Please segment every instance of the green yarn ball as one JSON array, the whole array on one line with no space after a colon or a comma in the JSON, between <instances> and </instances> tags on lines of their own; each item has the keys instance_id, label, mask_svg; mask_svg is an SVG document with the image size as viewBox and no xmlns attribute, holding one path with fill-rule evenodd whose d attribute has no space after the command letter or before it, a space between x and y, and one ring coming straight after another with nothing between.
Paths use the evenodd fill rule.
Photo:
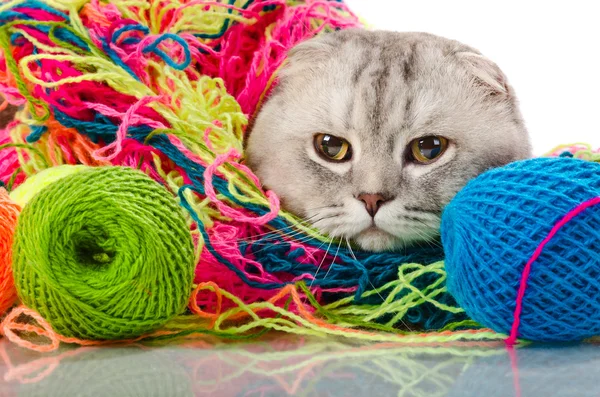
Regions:
<instances>
[{"instance_id":1,"label":"green yarn ball","mask_svg":"<svg viewBox=\"0 0 600 397\"><path fill-rule=\"evenodd\" d=\"M114 340L132 338L152 331L164 325L169 319L185 310L192 285L195 262L193 241L180 206L168 191L144 174L136 170L120 167L93 168L66 176L40 191L24 208L19 218L14 242L13 269L18 295L25 305L39 312L59 334L70 337L99 340Z\"/></svg>"}]
</instances>

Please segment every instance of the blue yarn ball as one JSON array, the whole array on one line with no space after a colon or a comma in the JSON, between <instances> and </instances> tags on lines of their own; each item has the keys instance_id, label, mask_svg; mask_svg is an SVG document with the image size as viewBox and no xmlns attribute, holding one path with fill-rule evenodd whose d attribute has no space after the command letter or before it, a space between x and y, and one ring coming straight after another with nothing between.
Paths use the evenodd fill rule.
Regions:
<instances>
[{"instance_id":1,"label":"blue yarn ball","mask_svg":"<svg viewBox=\"0 0 600 397\"><path fill-rule=\"evenodd\" d=\"M579 204L600 195L600 164L567 158L542 158L517 162L486 172L466 185L445 209L442 218L442 240L446 254L447 286L449 291L472 319L500 333L509 333L512 327L517 295L523 269L537 247L547 236L555 224ZM576 341L600 334L600 205L587 209L561 228L551 241L546 245L540 257L533 263L523 301L518 337L536 341Z\"/></svg>"}]
</instances>

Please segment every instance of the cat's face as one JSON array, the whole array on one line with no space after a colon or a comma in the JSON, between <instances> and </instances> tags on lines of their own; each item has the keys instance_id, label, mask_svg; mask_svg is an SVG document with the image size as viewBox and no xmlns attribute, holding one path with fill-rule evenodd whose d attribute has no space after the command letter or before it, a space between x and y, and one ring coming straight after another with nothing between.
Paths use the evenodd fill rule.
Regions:
<instances>
[{"instance_id":1,"label":"cat's face","mask_svg":"<svg viewBox=\"0 0 600 397\"><path fill-rule=\"evenodd\" d=\"M442 209L467 181L487 169L530 156L530 144L512 91L498 67L463 44L430 35L351 30L334 33L311 40L291 51L287 66L281 72L279 84L258 115L247 142L247 160L265 186L279 195L285 208L306 219L320 230L332 236L349 238L366 250L394 249L415 242L437 238Z\"/></svg>"}]
</instances>

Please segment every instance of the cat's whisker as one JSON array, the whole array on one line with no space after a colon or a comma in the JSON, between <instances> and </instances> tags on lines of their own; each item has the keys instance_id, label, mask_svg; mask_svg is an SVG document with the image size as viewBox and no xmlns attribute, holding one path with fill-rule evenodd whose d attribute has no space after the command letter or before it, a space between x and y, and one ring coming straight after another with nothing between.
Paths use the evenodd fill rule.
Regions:
<instances>
[{"instance_id":1,"label":"cat's whisker","mask_svg":"<svg viewBox=\"0 0 600 397\"><path fill-rule=\"evenodd\" d=\"M317 249L318 250L320 250L327 242L326 240L322 242ZM309 257L309 255L304 256L306 257L298 264L304 264ZM313 281L314 283L314 278ZM311 285L312 287L312 282Z\"/></svg>"},{"instance_id":2,"label":"cat's whisker","mask_svg":"<svg viewBox=\"0 0 600 397\"><path fill-rule=\"evenodd\" d=\"M331 204L333 205L329 205L318 207L310 208L306 209L306 212L318 211L324 209L330 209L343 207L343 205L341 204Z\"/></svg>"},{"instance_id":3,"label":"cat's whisker","mask_svg":"<svg viewBox=\"0 0 600 397\"><path fill-rule=\"evenodd\" d=\"M274 244L270 242L266 242L264 243L255 243L252 245L257 245L262 246L264 247L258 250L252 252L255 255L264 251L269 248ZM304 243L315 239L315 237L308 235L298 239L294 239L294 242L299 243ZM300 234L302 233L297 233Z\"/></svg>"},{"instance_id":4,"label":"cat's whisker","mask_svg":"<svg viewBox=\"0 0 600 397\"><path fill-rule=\"evenodd\" d=\"M407 213L402 213L398 215L397 216L398 219L417 220L428 221L439 221L440 217L438 217L440 216L433 213L418 212L412 211L410 213L406 214Z\"/></svg>"},{"instance_id":5,"label":"cat's whisker","mask_svg":"<svg viewBox=\"0 0 600 397\"><path fill-rule=\"evenodd\" d=\"M278 229L273 230L269 232L259 234L251 236L251 238L244 238L236 239L233 243L245 242L251 244L259 243L258 242L267 238L270 236L274 236L278 235L280 236L287 237L303 233L303 230L294 230L290 233L279 233L285 230L297 227L297 225L291 225L286 227ZM306 224L308 228L313 224L309 222L313 219L318 216L318 214L311 217L296 222L300 224ZM211 245L218 246L229 246L232 244L228 242L226 243L214 243Z\"/></svg>"},{"instance_id":6,"label":"cat's whisker","mask_svg":"<svg viewBox=\"0 0 600 397\"><path fill-rule=\"evenodd\" d=\"M260 253L266 250L272 246L272 243L255 243L252 245L257 245L263 247L263 248L251 252L255 255ZM232 253L233 252L238 252L239 246L234 246L228 245L221 248L224 250L230 249ZM305 237L297 240L298 243L302 243L307 242L314 238L311 236L307 236Z\"/></svg>"},{"instance_id":7,"label":"cat's whisker","mask_svg":"<svg viewBox=\"0 0 600 397\"><path fill-rule=\"evenodd\" d=\"M306 218L304 218L299 220L294 224L278 229L272 230L272 231L259 234L251 236L254 238L266 236L272 234L276 234L280 232L281 231L293 228L297 226L297 224L303 225L305 224L310 225L310 221L318 216L318 214L316 214L310 217ZM241 241L247 241L249 240L239 239Z\"/></svg>"},{"instance_id":8,"label":"cat's whisker","mask_svg":"<svg viewBox=\"0 0 600 397\"><path fill-rule=\"evenodd\" d=\"M370 285L380 298L382 302L382 303L386 301L385 300L384 298L373 284L369 278L368 281ZM358 261L354 253L349 240L350 239L346 238L346 242L349 250L352 257L355 261ZM413 331L410 327L405 321L401 319L402 324L410 331Z\"/></svg>"},{"instance_id":9,"label":"cat's whisker","mask_svg":"<svg viewBox=\"0 0 600 397\"><path fill-rule=\"evenodd\" d=\"M321 261L319 265L313 279L312 278L311 282L309 286L309 290L313 285L315 281L316 280L320 270L327 257L329 251L334 240L333 236L330 240L329 244Z\"/></svg>"},{"instance_id":10,"label":"cat's whisker","mask_svg":"<svg viewBox=\"0 0 600 397\"><path fill-rule=\"evenodd\" d=\"M434 248L443 248L442 245L420 230L420 229L416 228L412 230L425 242L431 247ZM414 219L418 222L424 226L429 229L431 229L431 226L417 219Z\"/></svg>"},{"instance_id":11,"label":"cat's whisker","mask_svg":"<svg viewBox=\"0 0 600 397\"><path fill-rule=\"evenodd\" d=\"M349 250L352 258L356 261L358 261L358 260L355 255L349 240L350 239L346 238L346 243ZM384 301L385 303L385 299L373 284L370 279L368 281L370 285L376 293L380 298L383 304ZM410 327L405 321L401 319L402 324L410 331L413 331Z\"/></svg>"},{"instance_id":12,"label":"cat's whisker","mask_svg":"<svg viewBox=\"0 0 600 397\"><path fill-rule=\"evenodd\" d=\"M438 216L438 218L441 213L442 212L438 209L430 209L417 207L405 206L404 208L407 212L412 213L419 213L430 214Z\"/></svg>"},{"instance_id":13,"label":"cat's whisker","mask_svg":"<svg viewBox=\"0 0 600 397\"><path fill-rule=\"evenodd\" d=\"M238 247L237 243L242 241L247 243L251 245L256 245L264 247L252 253L255 255L264 251L269 248L273 244L270 242L259 242L261 239L257 239L254 241L241 239L232 244L228 243L212 243L211 245L225 249L230 248L233 252L237 251ZM292 239L297 243L305 243L316 239L314 236L308 235L296 239L295 237L303 234L305 231L299 230L292 233L284 233L282 234L276 233L273 235L278 235L283 238L287 238ZM338 216L340 215L331 215L322 218L322 220ZM325 242L318 247L321 248ZM269 237L261 237L264 239Z\"/></svg>"},{"instance_id":14,"label":"cat's whisker","mask_svg":"<svg viewBox=\"0 0 600 397\"><path fill-rule=\"evenodd\" d=\"M294 240L294 242L299 243L304 243L316 239L315 237L308 235L309 236L305 236L299 239ZM255 255L261 252L262 252L267 249L273 244L270 243L266 243L262 244L259 244L264 246L265 247L253 252L254 256Z\"/></svg>"},{"instance_id":15,"label":"cat's whisker","mask_svg":"<svg viewBox=\"0 0 600 397\"><path fill-rule=\"evenodd\" d=\"M339 241L338 247L331 263L324 277L323 276L323 281L326 279L331 269L335 263L336 258L337 259L339 253L340 247L341 249L342 240Z\"/></svg>"},{"instance_id":16,"label":"cat's whisker","mask_svg":"<svg viewBox=\"0 0 600 397\"><path fill-rule=\"evenodd\" d=\"M428 236L422 232L417 229L416 231L415 229L416 234L420 237L422 242L424 242L432 248L442 248L440 244L434 243L434 240L431 239L430 236Z\"/></svg>"},{"instance_id":17,"label":"cat's whisker","mask_svg":"<svg viewBox=\"0 0 600 397\"><path fill-rule=\"evenodd\" d=\"M325 220L333 219L341 216L344 213L336 213L338 214L333 214L322 218L318 220L313 222L312 225L315 226L316 226L316 224Z\"/></svg>"}]
</instances>

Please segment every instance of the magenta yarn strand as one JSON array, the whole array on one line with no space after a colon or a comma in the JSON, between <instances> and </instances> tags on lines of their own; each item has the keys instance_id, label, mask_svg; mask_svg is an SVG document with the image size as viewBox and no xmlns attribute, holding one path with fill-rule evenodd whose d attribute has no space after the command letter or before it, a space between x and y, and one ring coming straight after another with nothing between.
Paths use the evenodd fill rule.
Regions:
<instances>
[{"instance_id":1,"label":"magenta yarn strand","mask_svg":"<svg viewBox=\"0 0 600 397\"><path fill-rule=\"evenodd\" d=\"M547 236L536 249L524 268L521 279L516 301L516 305L514 314L514 318L510 335L505 341L507 345L515 345L518 337L518 330L520 322L520 317L522 309L522 304L527 287L527 283L531 270L533 264L541 254L544 248L552 239L560 229L578 215L587 209L596 205L600 204L600 197L596 197L580 204L565 215L552 229Z\"/></svg>"}]
</instances>

